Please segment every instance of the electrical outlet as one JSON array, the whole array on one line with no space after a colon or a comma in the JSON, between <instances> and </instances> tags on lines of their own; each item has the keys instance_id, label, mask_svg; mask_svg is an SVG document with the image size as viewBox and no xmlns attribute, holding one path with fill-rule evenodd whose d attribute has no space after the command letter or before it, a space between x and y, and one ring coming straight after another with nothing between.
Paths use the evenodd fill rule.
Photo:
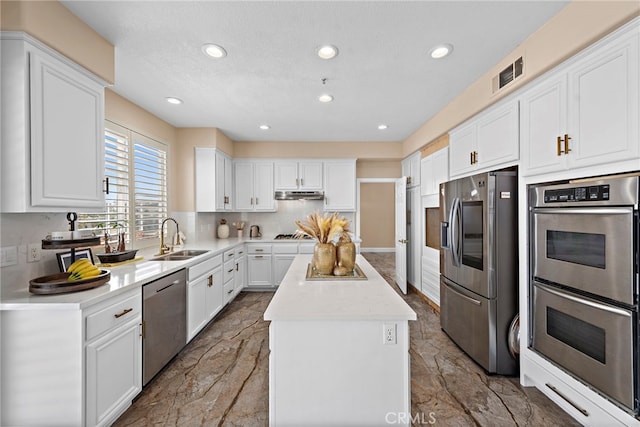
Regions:
<instances>
[{"instance_id":1,"label":"electrical outlet","mask_svg":"<svg viewBox=\"0 0 640 427\"><path fill-rule=\"evenodd\" d=\"M41 248L40 244L36 243L33 243L28 245L27 252L27 262L33 262L40 261L41 257Z\"/></svg>"},{"instance_id":2,"label":"electrical outlet","mask_svg":"<svg viewBox=\"0 0 640 427\"><path fill-rule=\"evenodd\" d=\"M396 344L396 324L394 323L392 324L384 324L383 327L383 343L386 344Z\"/></svg>"}]
</instances>

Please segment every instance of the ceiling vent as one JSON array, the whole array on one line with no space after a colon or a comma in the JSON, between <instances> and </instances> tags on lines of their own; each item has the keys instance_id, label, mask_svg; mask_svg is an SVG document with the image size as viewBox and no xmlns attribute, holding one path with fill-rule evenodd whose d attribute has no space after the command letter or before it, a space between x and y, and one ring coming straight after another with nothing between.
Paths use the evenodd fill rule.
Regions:
<instances>
[{"instance_id":1,"label":"ceiling vent","mask_svg":"<svg viewBox=\"0 0 640 427\"><path fill-rule=\"evenodd\" d=\"M507 85L522 75L524 66L522 57L519 57L514 63L510 64L503 70L497 75L493 77L492 82L492 94L495 94Z\"/></svg>"}]
</instances>

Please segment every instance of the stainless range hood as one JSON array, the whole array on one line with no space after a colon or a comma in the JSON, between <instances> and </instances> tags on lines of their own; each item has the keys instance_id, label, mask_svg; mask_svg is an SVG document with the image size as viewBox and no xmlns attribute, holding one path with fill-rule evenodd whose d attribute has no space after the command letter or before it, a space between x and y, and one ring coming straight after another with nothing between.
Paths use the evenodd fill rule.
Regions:
<instances>
[{"instance_id":1,"label":"stainless range hood","mask_svg":"<svg viewBox=\"0 0 640 427\"><path fill-rule=\"evenodd\" d=\"M324 200L324 193L321 191L275 191L275 200Z\"/></svg>"}]
</instances>

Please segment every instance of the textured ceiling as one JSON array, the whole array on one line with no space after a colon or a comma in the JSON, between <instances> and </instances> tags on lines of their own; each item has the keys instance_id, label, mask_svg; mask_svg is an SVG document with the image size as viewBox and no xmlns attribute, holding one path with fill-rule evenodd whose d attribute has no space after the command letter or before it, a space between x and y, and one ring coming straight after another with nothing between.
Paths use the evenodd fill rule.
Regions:
<instances>
[{"instance_id":1,"label":"textured ceiling","mask_svg":"<svg viewBox=\"0 0 640 427\"><path fill-rule=\"evenodd\" d=\"M64 5L116 47L116 82L113 90L176 127L217 127L235 141L402 141L505 56L569 2L565 1L339 1L286 1L270 2L220 1L62 1ZM216 60L203 56L201 46L208 42L222 45L229 52L225 58ZM429 50L438 43L450 43L455 47L451 56L437 61L430 58ZM336 45L341 53L331 61L316 57L315 49L325 43ZM331 93L336 99L326 105L316 99L321 93ZM169 96L182 98L184 105L170 105L164 99ZM272 128L265 132L257 127L266 123ZM376 129L382 122L390 127L384 131Z\"/></svg>"}]
</instances>

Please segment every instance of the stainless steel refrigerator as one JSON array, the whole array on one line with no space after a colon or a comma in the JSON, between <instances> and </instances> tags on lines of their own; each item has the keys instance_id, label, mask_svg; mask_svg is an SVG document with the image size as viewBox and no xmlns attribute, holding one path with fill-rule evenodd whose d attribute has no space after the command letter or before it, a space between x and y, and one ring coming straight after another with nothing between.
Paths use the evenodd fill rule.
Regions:
<instances>
[{"instance_id":1,"label":"stainless steel refrigerator","mask_svg":"<svg viewBox=\"0 0 640 427\"><path fill-rule=\"evenodd\" d=\"M456 344L489 373L505 375L514 375L518 373L517 349L509 346L509 329L518 309L517 202L517 173L514 169L484 173L459 179L442 184L440 193L441 219L441 247L440 306L441 328Z\"/></svg>"}]
</instances>

